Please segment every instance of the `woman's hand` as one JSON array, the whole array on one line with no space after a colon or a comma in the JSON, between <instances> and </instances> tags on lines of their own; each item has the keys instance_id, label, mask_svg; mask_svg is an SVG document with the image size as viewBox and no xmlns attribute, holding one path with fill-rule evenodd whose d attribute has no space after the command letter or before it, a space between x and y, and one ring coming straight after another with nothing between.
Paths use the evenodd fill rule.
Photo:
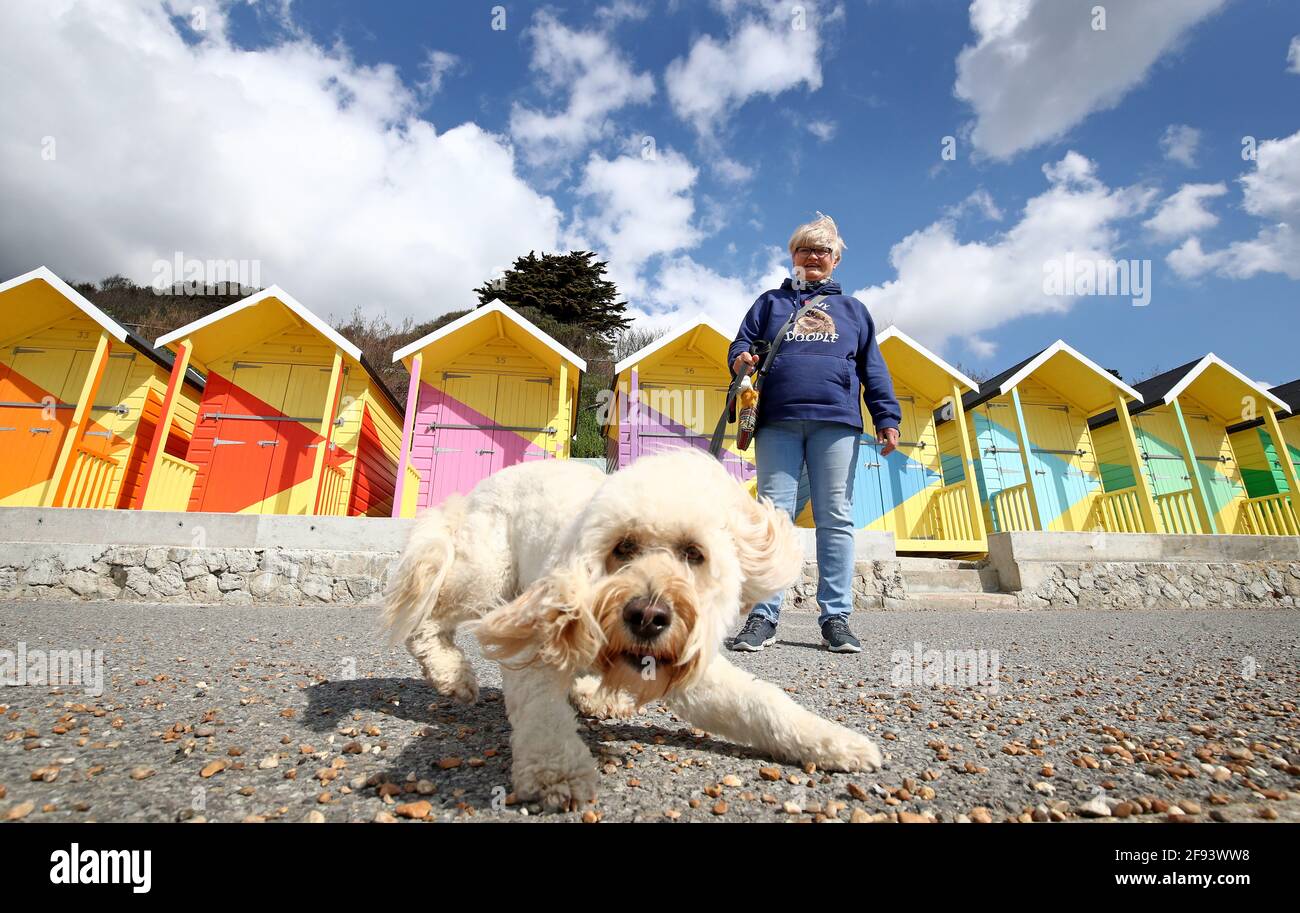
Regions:
<instances>
[{"instance_id":1,"label":"woman's hand","mask_svg":"<svg viewBox=\"0 0 1300 913\"><path fill-rule=\"evenodd\" d=\"M877 440L881 447L881 456L886 456L895 451L899 440L899 429L890 427L878 432L877 436Z\"/></svg>"},{"instance_id":2,"label":"woman's hand","mask_svg":"<svg viewBox=\"0 0 1300 913\"><path fill-rule=\"evenodd\" d=\"M732 363L732 370L733 374L738 376L748 372L747 368L756 365L759 360L756 355L748 352L741 352Z\"/></svg>"}]
</instances>

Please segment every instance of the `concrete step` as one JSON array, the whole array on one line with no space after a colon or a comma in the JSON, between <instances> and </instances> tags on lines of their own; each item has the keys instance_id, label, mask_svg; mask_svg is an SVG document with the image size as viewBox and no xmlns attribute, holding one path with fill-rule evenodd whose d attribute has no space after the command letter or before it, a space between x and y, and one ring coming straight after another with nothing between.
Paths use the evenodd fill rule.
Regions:
<instances>
[{"instance_id":1,"label":"concrete step","mask_svg":"<svg viewBox=\"0 0 1300 913\"><path fill-rule=\"evenodd\" d=\"M1022 609L1014 594L996 593L973 593L950 592L940 593L909 594L908 599L884 599L884 610L913 611L1016 611Z\"/></svg>"},{"instance_id":2,"label":"concrete step","mask_svg":"<svg viewBox=\"0 0 1300 913\"><path fill-rule=\"evenodd\" d=\"M1000 582L996 571L991 568L972 568L927 569L904 568L902 574L904 586L910 596L916 597L924 594L975 593L1000 593Z\"/></svg>"},{"instance_id":3,"label":"concrete step","mask_svg":"<svg viewBox=\"0 0 1300 913\"><path fill-rule=\"evenodd\" d=\"M973 560L916 556L900 556L896 559L905 575L911 571L926 571L979 569L987 564L987 559Z\"/></svg>"}]
</instances>

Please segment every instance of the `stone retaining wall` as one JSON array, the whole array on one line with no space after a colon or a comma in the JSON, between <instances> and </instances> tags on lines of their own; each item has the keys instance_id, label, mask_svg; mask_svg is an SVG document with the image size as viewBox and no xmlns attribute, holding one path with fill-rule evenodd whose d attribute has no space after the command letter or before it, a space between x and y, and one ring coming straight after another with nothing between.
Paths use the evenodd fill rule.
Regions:
<instances>
[{"instance_id":1,"label":"stone retaining wall","mask_svg":"<svg viewBox=\"0 0 1300 913\"><path fill-rule=\"evenodd\" d=\"M194 548L35 543L5 543L0 546L0 598L149 601L185 604L241 604L292 605L332 604L377 605L399 553L375 551L356 552L287 548ZM1231 607L1300 608L1300 561L1174 562L1046 562L1023 562L1016 576L1022 587L1012 594L1022 610L1083 608L1107 609ZM855 609L926 607L914 596L908 595L902 566L898 560L857 561L853 586ZM817 566L807 563L801 580L787 592L786 606L795 611L816 611Z\"/></svg>"},{"instance_id":2,"label":"stone retaining wall","mask_svg":"<svg viewBox=\"0 0 1300 913\"><path fill-rule=\"evenodd\" d=\"M398 552L351 552L273 548L261 549L62 545L9 543L0 547L0 597L151 601L199 604L377 604Z\"/></svg>"},{"instance_id":3,"label":"stone retaining wall","mask_svg":"<svg viewBox=\"0 0 1300 913\"><path fill-rule=\"evenodd\" d=\"M900 562L896 560L856 561L852 589L855 609L868 610L880 610L890 605L893 600L907 599ZM818 580L818 570L815 563L809 562L803 566L802 580L786 592L783 608L815 612L819 611L816 599Z\"/></svg>"},{"instance_id":4,"label":"stone retaining wall","mask_svg":"<svg viewBox=\"0 0 1300 913\"><path fill-rule=\"evenodd\" d=\"M1300 608L1300 562L1187 562L1035 562L1032 584L1014 593L1021 607L1033 609L1080 608L1091 609L1210 608L1233 607L1256 608Z\"/></svg>"}]
</instances>

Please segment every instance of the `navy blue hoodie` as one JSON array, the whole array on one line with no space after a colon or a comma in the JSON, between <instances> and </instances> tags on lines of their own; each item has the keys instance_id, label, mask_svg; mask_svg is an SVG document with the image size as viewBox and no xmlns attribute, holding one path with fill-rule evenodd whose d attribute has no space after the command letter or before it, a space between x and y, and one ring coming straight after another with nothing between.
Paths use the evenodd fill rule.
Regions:
<instances>
[{"instance_id":1,"label":"navy blue hoodie","mask_svg":"<svg viewBox=\"0 0 1300 913\"><path fill-rule=\"evenodd\" d=\"M888 370L876 342L874 323L864 304L844 294L837 283L829 280L797 291L788 277L779 289L767 291L751 306L728 353L728 366L757 339L772 341L790 316L810 298L820 295L828 296L787 333L761 387L757 428L769 422L787 420L814 420L840 422L862 428L861 402L864 398L875 429L898 428L901 414Z\"/></svg>"}]
</instances>

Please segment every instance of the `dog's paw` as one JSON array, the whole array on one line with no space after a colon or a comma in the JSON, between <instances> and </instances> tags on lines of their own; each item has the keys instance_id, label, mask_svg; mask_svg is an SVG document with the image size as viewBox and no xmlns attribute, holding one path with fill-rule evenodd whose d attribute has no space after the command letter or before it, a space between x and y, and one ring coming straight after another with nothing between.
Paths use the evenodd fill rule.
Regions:
<instances>
[{"instance_id":1,"label":"dog's paw","mask_svg":"<svg viewBox=\"0 0 1300 913\"><path fill-rule=\"evenodd\" d=\"M872 740L857 733L845 729L820 749L815 757L806 759L814 762L819 767L826 770L855 772L860 771L871 772L882 768L883 760L880 750Z\"/></svg>"},{"instance_id":2,"label":"dog's paw","mask_svg":"<svg viewBox=\"0 0 1300 913\"><path fill-rule=\"evenodd\" d=\"M594 766L576 770L537 769L515 775L515 791L519 798L528 801L540 801L546 811L555 812L578 811L581 806L595 802L598 785L598 778Z\"/></svg>"},{"instance_id":3,"label":"dog's paw","mask_svg":"<svg viewBox=\"0 0 1300 913\"><path fill-rule=\"evenodd\" d=\"M628 692L602 687L598 676L585 676L575 680L570 693L570 700L577 711L585 717L602 720L617 719L629 719L635 716L638 708L635 700Z\"/></svg>"},{"instance_id":4,"label":"dog's paw","mask_svg":"<svg viewBox=\"0 0 1300 913\"><path fill-rule=\"evenodd\" d=\"M479 697L479 686L474 672L467 666L454 674L438 677L429 681L439 694L452 698L458 702L467 705L476 703Z\"/></svg>"}]
</instances>

